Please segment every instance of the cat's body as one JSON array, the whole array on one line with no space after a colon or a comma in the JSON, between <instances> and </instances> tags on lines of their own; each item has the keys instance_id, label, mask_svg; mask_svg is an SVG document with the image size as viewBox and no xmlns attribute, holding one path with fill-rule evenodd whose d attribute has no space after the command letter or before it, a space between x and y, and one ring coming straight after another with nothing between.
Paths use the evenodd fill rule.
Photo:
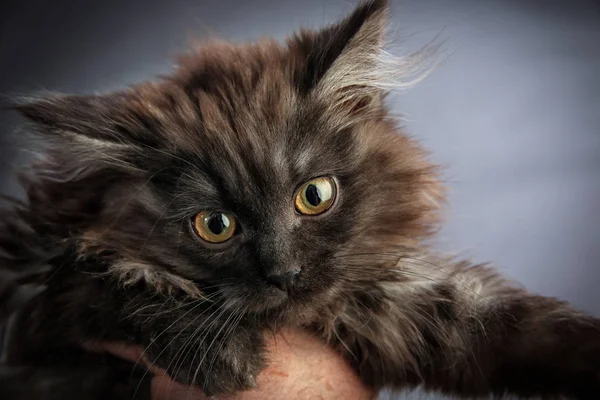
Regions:
<instances>
[{"instance_id":1,"label":"cat's body","mask_svg":"<svg viewBox=\"0 0 600 400\"><path fill-rule=\"evenodd\" d=\"M209 395L251 388L265 363L262 334L287 326L303 327L317 334L344 355L367 384L380 388L424 387L457 396L499 394L600 397L600 322L554 299L533 295L501 278L489 267L436 256L424 242L435 231L444 191L420 147L396 128L383 101L387 79L410 73L411 63L384 63L380 55L387 6L383 0L362 4L347 20L318 32L306 32L289 39L286 46L267 40L248 46L214 42L185 57L173 77L106 96L52 97L17 106L34 123L47 144L40 160L23 176L29 202L7 209L0 224L1 317L18 308L7 328L0 391L1 398L128 398L147 395L141 376L111 357L88 354L78 346L85 340L124 340L144 345L148 358L182 382L199 384ZM41 283L46 290L31 300Z\"/></svg>"}]
</instances>

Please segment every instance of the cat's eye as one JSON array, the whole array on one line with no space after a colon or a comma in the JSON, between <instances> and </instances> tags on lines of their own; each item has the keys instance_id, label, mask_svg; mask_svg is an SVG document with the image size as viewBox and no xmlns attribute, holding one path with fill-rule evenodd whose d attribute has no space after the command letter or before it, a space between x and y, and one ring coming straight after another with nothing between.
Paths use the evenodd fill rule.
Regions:
<instances>
[{"instance_id":1,"label":"cat's eye","mask_svg":"<svg viewBox=\"0 0 600 400\"><path fill-rule=\"evenodd\" d=\"M303 185L296 195L295 200L295 208L300 214L309 215L316 215L321 214L328 210L334 203L336 196L336 185L334 179L329 177L320 177L312 180Z\"/></svg>"},{"instance_id":2,"label":"cat's eye","mask_svg":"<svg viewBox=\"0 0 600 400\"><path fill-rule=\"evenodd\" d=\"M224 212L214 211L202 211L194 217L193 222L194 230L198 236L207 242L212 243L222 243L230 239L236 233L237 223L235 217L232 215Z\"/></svg>"}]
</instances>

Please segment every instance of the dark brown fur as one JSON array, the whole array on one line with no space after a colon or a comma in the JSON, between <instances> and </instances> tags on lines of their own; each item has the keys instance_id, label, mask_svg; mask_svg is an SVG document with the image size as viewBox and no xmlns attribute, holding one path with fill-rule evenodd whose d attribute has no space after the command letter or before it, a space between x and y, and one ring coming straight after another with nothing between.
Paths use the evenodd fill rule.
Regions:
<instances>
[{"instance_id":1,"label":"dark brown fur","mask_svg":"<svg viewBox=\"0 0 600 400\"><path fill-rule=\"evenodd\" d=\"M600 321L577 311L561 301L532 294L502 279L491 267L437 256L424 242L436 231L444 191L422 148L397 128L384 103L386 80L411 71L393 70L380 57L387 7L385 0L362 3L348 19L317 32L303 31L283 44L268 40L241 45L215 41L204 45L183 57L173 75L119 92L98 96L48 96L15 106L33 124L33 134L45 143L39 159L22 176L28 202L7 207L0 220L0 317L7 322L0 391L2 398L131 398L142 378L114 360L85 353L77 345L84 340L124 339L146 346L148 357L182 382L199 384L209 395L251 388L264 365L262 332L290 325L311 329L347 357L368 386L401 389L422 385L427 389L463 397L507 394L600 398ZM312 218L294 212L293 197L299 187L311 178L332 175L339 185L339 196L329 212ZM228 210L239 219L241 231L224 245L206 245L194 235L190 222L197 212L208 209ZM294 290L288 295L271 286L264 277L294 268L301 271Z\"/></svg>"}]
</instances>

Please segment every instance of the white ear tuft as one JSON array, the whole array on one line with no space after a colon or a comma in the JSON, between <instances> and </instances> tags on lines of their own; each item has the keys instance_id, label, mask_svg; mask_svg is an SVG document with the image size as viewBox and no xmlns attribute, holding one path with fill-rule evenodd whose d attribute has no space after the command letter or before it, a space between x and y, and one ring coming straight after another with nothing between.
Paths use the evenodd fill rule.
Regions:
<instances>
[{"instance_id":1,"label":"white ear tuft","mask_svg":"<svg viewBox=\"0 0 600 400\"><path fill-rule=\"evenodd\" d=\"M406 56L396 57L385 51L385 37L389 11L385 4L379 4L371 13L363 13L360 25L320 80L315 89L315 95L323 100L333 112L341 112L347 115L356 113L379 107L383 96L387 91L409 88L424 79L443 59L435 57L444 43L435 41L415 52ZM337 28L337 32L343 32L346 24L357 23L356 16L362 9L358 8L355 13L340 23ZM369 3L361 7L369 7Z\"/></svg>"}]
</instances>

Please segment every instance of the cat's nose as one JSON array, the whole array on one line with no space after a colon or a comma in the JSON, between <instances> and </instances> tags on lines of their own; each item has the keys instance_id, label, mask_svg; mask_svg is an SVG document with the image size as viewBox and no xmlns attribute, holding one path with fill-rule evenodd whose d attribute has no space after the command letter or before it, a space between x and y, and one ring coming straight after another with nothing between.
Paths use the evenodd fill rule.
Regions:
<instances>
[{"instance_id":1,"label":"cat's nose","mask_svg":"<svg viewBox=\"0 0 600 400\"><path fill-rule=\"evenodd\" d=\"M283 291L288 292L293 288L297 280L299 274L299 270L291 270L285 272L281 274L272 274L267 277L267 282L275 286Z\"/></svg>"}]
</instances>

